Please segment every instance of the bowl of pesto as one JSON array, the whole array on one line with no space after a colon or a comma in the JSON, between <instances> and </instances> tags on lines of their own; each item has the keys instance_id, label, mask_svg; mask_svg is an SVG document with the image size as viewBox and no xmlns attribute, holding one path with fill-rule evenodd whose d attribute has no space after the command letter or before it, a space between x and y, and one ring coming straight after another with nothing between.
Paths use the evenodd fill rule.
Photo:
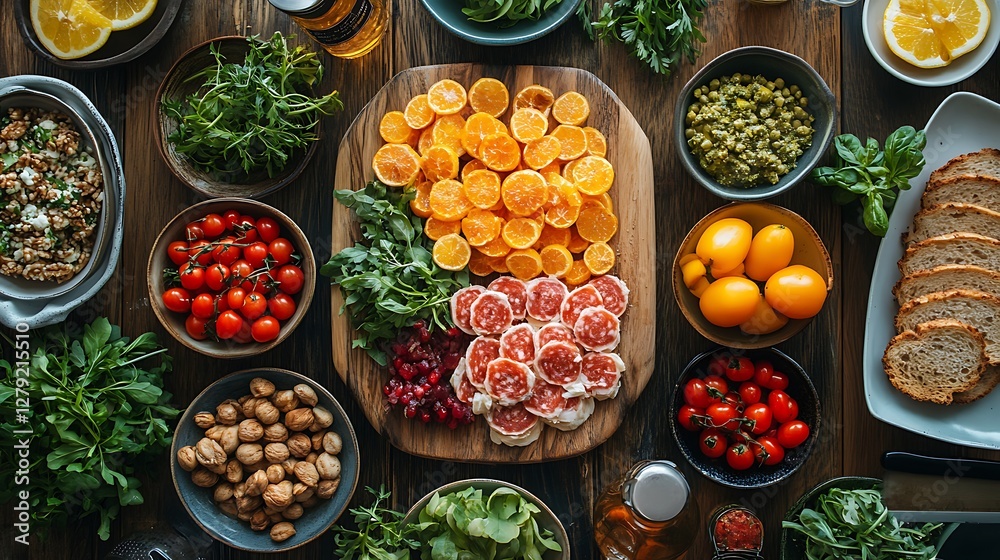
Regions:
<instances>
[{"instance_id":1,"label":"bowl of pesto","mask_svg":"<svg viewBox=\"0 0 1000 560\"><path fill-rule=\"evenodd\" d=\"M836 116L836 98L820 74L801 58L780 50L758 46L737 48L721 55L702 68L685 86L678 100L674 117L674 139L684 167L701 185L718 196L730 200L750 201L766 199L788 190L806 177L822 158L835 132Z\"/></svg>"}]
</instances>

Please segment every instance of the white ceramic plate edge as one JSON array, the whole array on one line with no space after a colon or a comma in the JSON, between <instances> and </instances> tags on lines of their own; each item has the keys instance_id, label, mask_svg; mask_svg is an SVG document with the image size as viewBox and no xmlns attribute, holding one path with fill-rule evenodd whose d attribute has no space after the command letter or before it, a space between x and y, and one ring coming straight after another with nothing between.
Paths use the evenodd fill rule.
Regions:
<instances>
[{"instance_id":1,"label":"white ceramic plate edge","mask_svg":"<svg viewBox=\"0 0 1000 560\"><path fill-rule=\"evenodd\" d=\"M921 196L930 173L955 156L990 146L1000 147L1000 104L969 92L957 92L945 99L928 120L926 127L928 142L924 152L927 163L920 175L910 181L911 189L900 193L890 220L889 229L880 246L874 268L868 302L863 357L863 374L866 404L872 415L881 421L924 436L956 444L987 449L1000 449L1000 434L994 417L1000 409L1000 390L970 404L946 406L914 401L890 385L881 362L887 342L895 335L894 317L898 309L890 288L901 278L896 264L903 252L901 237L909 228L914 215L919 209ZM970 130L956 133L954 129L959 129L963 118L975 126Z\"/></svg>"}]
</instances>

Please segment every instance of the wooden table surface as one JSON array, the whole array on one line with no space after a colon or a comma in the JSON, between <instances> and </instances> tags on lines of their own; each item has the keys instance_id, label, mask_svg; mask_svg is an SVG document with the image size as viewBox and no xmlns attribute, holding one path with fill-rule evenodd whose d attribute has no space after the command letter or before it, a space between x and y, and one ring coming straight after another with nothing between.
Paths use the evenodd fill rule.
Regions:
<instances>
[{"instance_id":1,"label":"wooden table surface","mask_svg":"<svg viewBox=\"0 0 1000 560\"><path fill-rule=\"evenodd\" d=\"M805 490L829 478L846 474L880 476L879 455L888 449L999 459L1000 455L941 443L881 424L869 414L863 398L862 351L867 293L879 240L864 232L857 207L839 208L809 183L771 200L801 214L814 225L833 255L837 286L822 312L805 331L779 347L810 371L823 403L823 426L814 452L802 469L784 483L752 493L726 489L691 470L678 452L669 431L665 402L681 369L693 355L713 346L687 325L673 300L668 266L683 235L699 218L725 202L699 187L683 172L671 134L671 116L679 90L697 69L721 53L740 46L762 44L787 50L811 62L839 97L841 130L881 139L903 123L921 127L938 104L953 91L965 90L1000 99L1000 66L995 60L973 78L950 88L922 89L892 78L869 55L861 33L861 4L845 10L814 0L795 0L776 7L753 6L744 0L720 0L709 6L703 28L709 41L695 65L682 65L670 79L655 75L626 55L620 44L591 44L575 19L542 40L511 48L486 48L467 43L447 33L413 0L394 1L392 25L381 46L360 60L344 61L323 54L327 72L319 90L340 89L345 112L324 122L324 137L317 156L298 182L265 200L293 217L310 236L317 258L324 263L330 252L331 193L333 180L338 142L355 115L392 75L411 66L457 62L575 66L591 71L608 84L632 111L650 139L655 167L657 236L657 349L654 377L613 438L593 451L573 459L528 466L470 465L419 459L394 450L370 426L331 367L330 294L319 288L305 321L284 344L257 358L232 361L211 360L188 350L164 333L150 307L144 279L149 248L162 225L197 198L170 174L153 144L154 91L174 60L190 46L221 34L295 32L294 24L263 0L233 0L226 2L188 1L164 41L143 57L119 68L92 72L70 72L40 61L22 42L9 8L0 11L0 76L28 73L56 76L77 86L94 101L116 134L123 153L127 183L125 241L118 270L100 294L70 317L78 323L105 314L132 335L151 330L159 334L174 356L175 371L165 382L181 406L221 374L253 366L277 366L301 372L325 383L352 416L360 444L362 472L355 503L369 498L360 488L385 484L392 489L395 508L404 510L426 492L446 482L469 477L494 477L522 485L542 498L560 516L570 533L575 559L598 558L592 536L592 506L598 493L638 460L656 458L676 460L687 475L703 512L733 501L747 501L761 513L766 526L766 556L777 559L781 517ZM115 525L109 544L96 539L96 523L87 522L56 533L44 542L34 540L28 552L5 536L0 558L102 558L123 535L163 523L174 493L165 459L162 467L144 479L145 505L129 508ZM286 556L298 559L332 558L333 538L326 536ZM688 558L700 560L711 556L704 528ZM264 558L216 546L221 558ZM1 518L8 536L12 509L5 506Z\"/></svg>"}]
</instances>

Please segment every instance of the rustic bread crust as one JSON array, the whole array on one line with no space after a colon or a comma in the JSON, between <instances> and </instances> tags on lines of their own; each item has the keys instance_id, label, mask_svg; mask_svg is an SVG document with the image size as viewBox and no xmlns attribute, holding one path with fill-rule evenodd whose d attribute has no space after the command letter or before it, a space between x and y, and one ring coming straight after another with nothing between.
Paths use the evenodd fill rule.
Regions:
<instances>
[{"instance_id":1,"label":"rustic bread crust","mask_svg":"<svg viewBox=\"0 0 1000 560\"><path fill-rule=\"evenodd\" d=\"M951 159L945 164L933 172L930 176L930 181L936 181L961 174L968 171L980 161L986 161L995 160L995 166L1000 167L1000 150L993 148L984 148L982 150L961 155Z\"/></svg>"},{"instance_id":2,"label":"rustic bread crust","mask_svg":"<svg viewBox=\"0 0 1000 560\"><path fill-rule=\"evenodd\" d=\"M965 174L936 181L932 181L927 184L921 199L921 205L924 209L947 202L960 202L979 205L1000 212L1000 208L993 207L982 204L974 200L974 196L968 192L958 193L959 198L943 199L940 191L946 190L957 185L969 182L968 189L978 188L993 193L982 193L1000 199L1000 179L992 176L972 174Z\"/></svg>"},{"instance_id":3,"label":"rustic bread crust","mask_svg":"<svg viewBox=\"0 0 1000 560\"><path fill-rule=\"evenodd\" d=\"M967 404L983 398L995 389L1000 383L1000 366L988 366L976 386L966 391L958 392L953 394L953 404Z\"/></svg>"},{"instance_id":4,"label":"rustic bread crust","mask_svg":"<svg viewBox=\"0 0 1000 560\"><path fill-rule=\"evenodd\" d=\"M893 286L892 293L897 301L901 305L913 298L940 290L933 290L908 297L903 297L907 284L938 276L945 277L952 274L968 274L981 277L984 282L994 282L998 288L994 295L1000 297L1000 271L993 270L971 265L963 265L947 264L928 269L916 271L902 278Z\"/></svg>"},{"instance_id":5,"label":"rustic bread crust","mask_svg":"<svg viewBox=\"0 0 1000 560\"><path fill-rule=\"evenodd\" d=\"M986 344L983 335L973 327L952 319L940 319L918 325L914 331L906 331L895 336L887 345L883 358L883 367L892 385L905 394L918 401L926 401L947 405L953 403L953 393L968 391L976 386L988 364L984 349ZM936 391L931 388L909 384L900 379L900 371L888 356L895 345L908 341L919 341L936 330L946 328L961 329L967 332L977 343L980 348L979 362L976 370L970 374L967 382L951 391ZM946 395L939 397L935 394L940 392Z\"/></svg>"},{"instance_id":6,"label":"rustic bread crust","mask_svg":"<svg viewBox=\"0 0 1000 560\"><path fill-rule=\"evenodd\" d=\"M962 216L979 215L981 220L987 225L990 231L973 231L956 229L962 226L945 223L946 227L952 228L943 233L963 232L973 233L990 237L1000 236L1000 213L983 207L970 204L955 202L942 203L921 210L913 217L913 224L909 232L905 234L903 242L909 244L934 237L933 233L930 237L920 230L925 229L925 224L922 222L933 220L942 214L953 213L961 214ZM991 236L990 233L996 233L996 236Z\"/></svg>"},{"instance_id":7,"label":"rustic bread crust","mask_svg":"<svg viewBox=\"0 0 1000 560\"><path fill-rule=\"evenodd\" d=\"M921 296L907 302L899 309L895 319L895 326L898 333L906 330L904 323L905 317L919 307L925 305L943 302L953 299L962 298L985 302L994 308L996 317L1000 317L1000 298L990 294L973 290L956 289L936 292ZM963 317L940 317L940 319L953 319L969 325L985 336L985 333L970 321L965 321ZM1000 365L1000 356L992 356L987 351L987 357L991 365ZM988 343L988 349L993 349Z\"/></svg>"},{"instance_id":8,"label":"rustic bread crust","mask_svg":"<svg viewBox=\"0 0 1000 560\"><path fill-rule=\"evenodd\" d=\"M958 232L937 236L914 243L907 247L902 258L898 262L898 267L904 276L921 269L910 270L907 264L908 259L917 253L927 248L937 245L945 245L960 240L977 241L1000 250L1000 240L972 233ZM951 264L942 261L940 264Z\"/></svg>"}]
</instances>

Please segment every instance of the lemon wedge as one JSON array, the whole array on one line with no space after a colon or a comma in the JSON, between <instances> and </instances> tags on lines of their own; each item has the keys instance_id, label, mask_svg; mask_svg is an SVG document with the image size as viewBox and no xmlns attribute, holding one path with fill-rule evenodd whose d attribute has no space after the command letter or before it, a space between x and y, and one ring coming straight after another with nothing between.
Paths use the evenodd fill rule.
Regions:
<instances>
[{"instance_id":1,"label":"lemon wedge","mask_svg":"<svg viewBox=\"0 0 1000 560\"><path fill-rule=\"evenodd\" d=\"M106 17L111 20L112 30L125 30L139 25L151 16L157 5L157 0L87 0L96 10Z\"/></svg>"},{"instance_id":2,"label":"lemon wedge","mask_svg":"<svg viewBox=\"0 0 1000 560\"><path fill-rule=\"evenodd\" d=\"M106 43L112 30L111 20L96 10L85 0L30 0L30 16L33 28L40 41L54 56L64 59L76 59L94 52Z\"/></svg>"},{"instance_id":3,"label":"lemon wedge","mask_svg":"<svg viewBox=\"0 0 1000 560\"><path fill-rule=\"evenodd\" d=\"M900 58L915 66L923 68L935 68L950 64L952 60L973 50L981 44L989 28L991 14L985 0L890 0L884 13L883 28L887 46Z\"/></svg>"}]
</instances>

